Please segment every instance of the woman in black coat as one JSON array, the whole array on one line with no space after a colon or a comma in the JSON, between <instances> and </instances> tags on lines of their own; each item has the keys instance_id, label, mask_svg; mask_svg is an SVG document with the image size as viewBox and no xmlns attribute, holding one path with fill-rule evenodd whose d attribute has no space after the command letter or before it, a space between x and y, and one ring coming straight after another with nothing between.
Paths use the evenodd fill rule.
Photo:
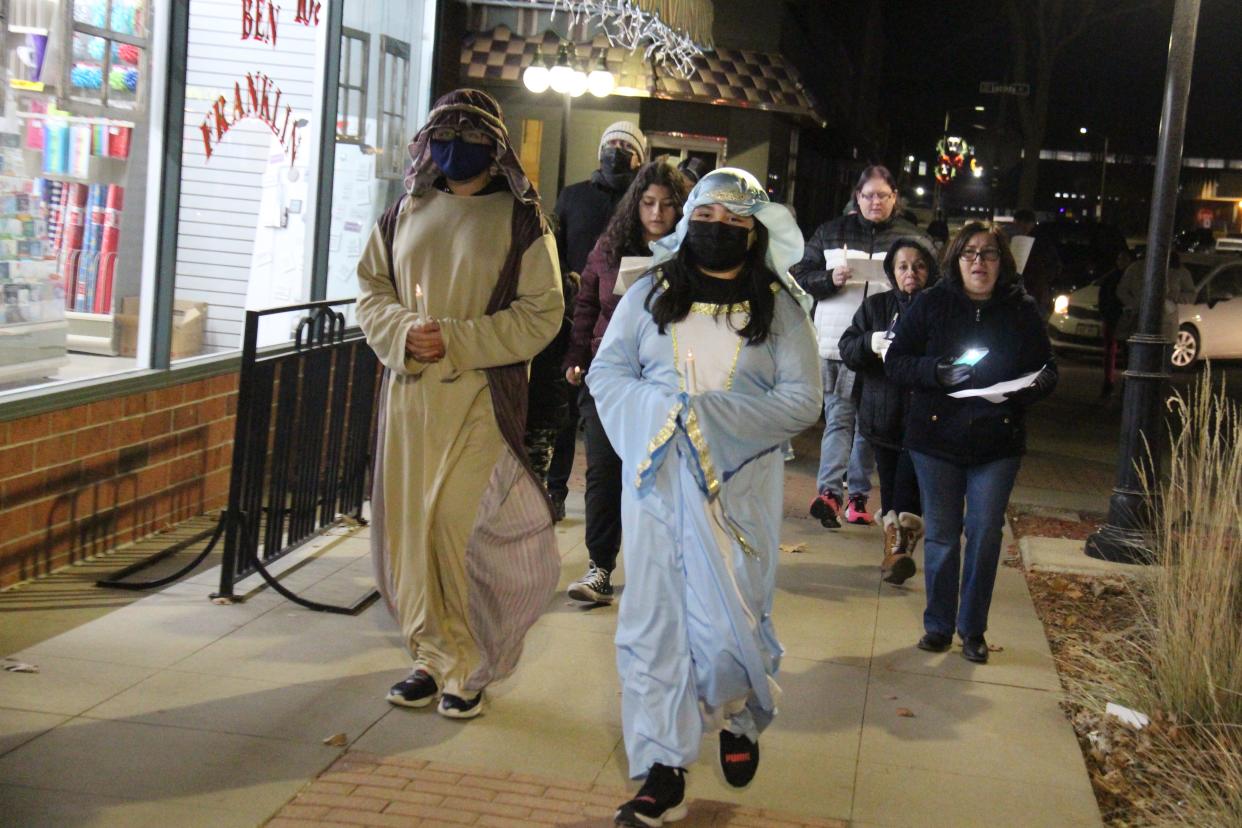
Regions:
<instances>
[{"instance_id":1,"label":"woman in black coat","mask_svg":"<svg viewBox=\"0 0 1242 828\"><path fill-rule=\"evenodd\" d=\"M932 254L921 242L905 237L896 241L885 256L884 268L893 290L870 295L859 308L838 344L844 364L858 374L853 393L858 412L858 429L873 448L880 479L882 525L884 529L884 556L881 567L882 579L893 584L901 584L917 572L912 556L924 531L916 476L908 453L902 449L906 401L911 392L886 377L883 363L898 321L920 291L932 285L940 275Z\"/></svg>"},{"instance_id":2,"label":"woman in black coat","mask_svg":"<svg viewBox=\"0 0 1242 828\"><path fill-rule=\"evenodd\" d=\"M984 636L999 558L1004 515L1025 448L1024 416L1028 406L1053 392L1058 377L1040 308L1022 289L1005 234L995 225L972 222L960 231L946 250L942 282L920 295L901 319L884 363L888 377L912 389L904 440L917 474L926 528L924 568L927 599L920 649L942 653L951 647L954 629L963 640L962 657L979 664L988 661L988 648ZM1022 388L1001 395L957 397L949 395L1021 378L1030 378ZM964 551L960 539L964 528L966 541Z\"/></svg>"}]
</instances>

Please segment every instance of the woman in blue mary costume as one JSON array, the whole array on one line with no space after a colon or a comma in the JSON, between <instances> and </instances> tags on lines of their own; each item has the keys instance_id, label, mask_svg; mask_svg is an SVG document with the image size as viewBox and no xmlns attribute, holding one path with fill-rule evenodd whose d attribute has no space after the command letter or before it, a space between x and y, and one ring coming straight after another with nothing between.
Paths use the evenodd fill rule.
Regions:
<instances>
[{"instance_id":1,"label":"woman in blue mary costume","mask_svg":"<svg viewBox=\"0 0 1242 828\"><path fill-rule=\"evenodd\" d=\"M759 735L775 716L780 690L775 680L782 652L771 619L782 509L784 447L789 439L816 422L822 397L816 340L806 310L809 300L786 272L802 253L804 240L787 208L771 203L755 177L738 169L719 169L703 177L691 193L675 233L654 243L654 269L631 287L618 306L586 380L602 422L623 463L622 517L627 584L621 600L616 637L618 670L622 681L622 721L631 777L646 779L637 796L617 810L618 825L655 826L684 817L685 770L697 759L702 734L720 730L720 766L729 784L744 788L759 766Z\"/></svg>"}]
</instances>

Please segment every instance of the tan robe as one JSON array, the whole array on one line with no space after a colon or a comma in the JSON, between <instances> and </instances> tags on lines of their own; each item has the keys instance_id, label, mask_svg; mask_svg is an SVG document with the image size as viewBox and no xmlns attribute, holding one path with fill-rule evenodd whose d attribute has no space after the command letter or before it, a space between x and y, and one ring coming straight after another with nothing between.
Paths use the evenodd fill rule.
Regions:
<instances>
[{"instance_id":1,"label":"tan robe","mask_svg":"<svg viewBox=\"0 0 1242 828\"><path fill-rule=\"evenodd\" d=\"M514 667L524 631L544 607L555 584L558 563L551 520L541 492L501 437L484 369L530 360L559 332L563 303L555 244L550 233L538 238L522 255L516 300L505 310L484 315L510 246L513 196L507 192L465 197L432 191L418 200L407 199L398 216L393 243L394 280L389 277L384 241L377 225L359 262L358 318L368 341L387 370L373 505L380 585L401 626L416 666L430 671L445 692L469 696ZM405 336L415 322L415 284L422 286L427 314L441 325L447 355L437 363L422 364L405 353ZM506 578L505 565L520 569Z\"/></svg>"}]
</instances>

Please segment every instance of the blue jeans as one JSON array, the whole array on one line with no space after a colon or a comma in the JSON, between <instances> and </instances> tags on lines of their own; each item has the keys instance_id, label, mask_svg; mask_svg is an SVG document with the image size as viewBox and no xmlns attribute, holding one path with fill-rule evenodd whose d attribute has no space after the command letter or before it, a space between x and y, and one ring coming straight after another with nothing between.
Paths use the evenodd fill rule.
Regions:
<instances>
[{"instance_id":1,"label":"blue jeans","mask_svg":"<svg viewBox=\"0 0 1242 828\"><path fill-rule=\"evenodd\" d=\"M875 468L875 460L870 445L857 431L857 410L852 398L854 374L838 360L821 360L821 371L824 382L824 400L825 426L821 443L821 451L817 482L818 492L830 491L840 496L842 478L848 473L847 481L850 494L869 494L871 487L870 477Z\"/></svg>"},{"instance_id":2,"label":"blue jeans","mask_svg":"<svg viewBox=\"0 0 1242 828\"><path fill-rule=\"evenodd\" d=\"M987 463L965 466L913 451L910 455L917 473L926 531L924 572L927 598L924 620L925 632L951 636L955 630L963 638L983 635L987 628L987 620L1000 555L1004 514L1020 465L1020 457L1005 458ZM964 526L966 541L963 557L960 545Z\"/></svg>"}]
</instances>

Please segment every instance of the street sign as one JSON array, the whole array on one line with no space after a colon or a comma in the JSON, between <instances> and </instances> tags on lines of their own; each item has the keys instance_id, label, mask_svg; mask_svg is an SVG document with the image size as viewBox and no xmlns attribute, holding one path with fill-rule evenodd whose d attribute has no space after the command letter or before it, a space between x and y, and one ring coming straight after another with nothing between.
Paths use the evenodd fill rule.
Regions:
<instances>
[{"instance_id":1,"label":"street sign","mask_svg":"<svg viewBox=\"0 0 1242 828\"><path fill-rule=\"evenodd\" d=\"M1030 93L1030 85L1026 83L1011 83L1007 84L994 82L981 82L979 88L980 94L1007 94L1022 97L1028 97Z\"/></svg>"}]
</instances>

